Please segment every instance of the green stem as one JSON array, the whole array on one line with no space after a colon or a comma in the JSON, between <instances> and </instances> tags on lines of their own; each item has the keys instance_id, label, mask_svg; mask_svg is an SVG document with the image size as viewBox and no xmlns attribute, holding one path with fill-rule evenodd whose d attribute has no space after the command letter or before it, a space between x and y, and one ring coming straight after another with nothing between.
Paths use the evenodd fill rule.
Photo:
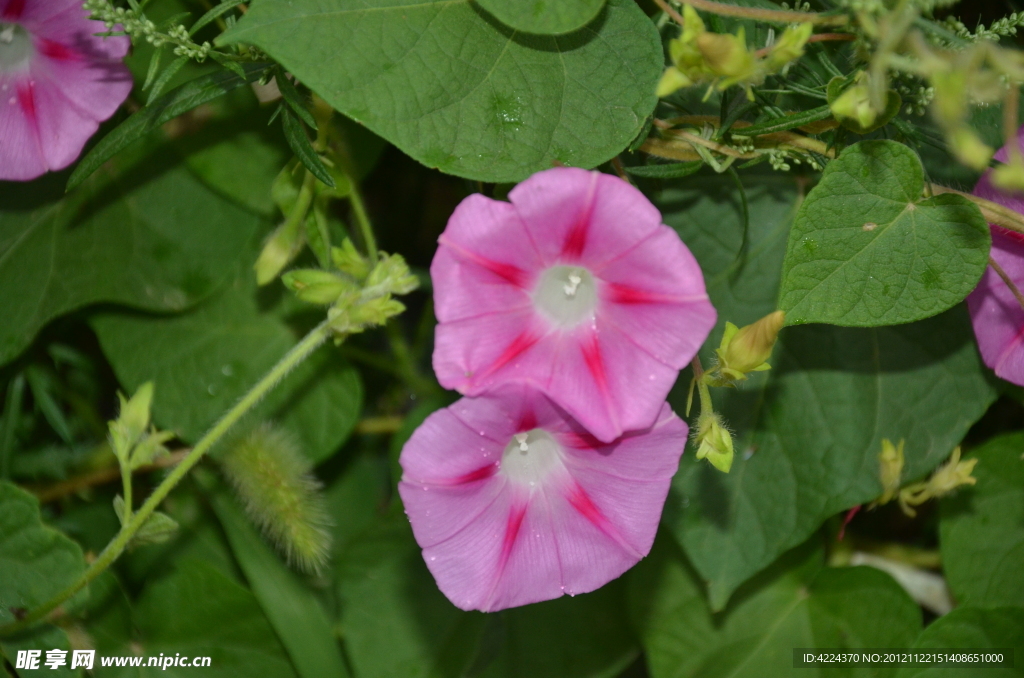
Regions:
<instances>
[{"instance_id":1,"label":"green stem","mask_svg":"<svg viewBox=\"0 0 1024 678\"><path fill-rule=\"evenodd\" d=\"M169 493L232 426L236 423L274 387L279 381L304 360L330 336L329 323L325 321L316 327L288 352L263 378L202 437L183 460L169 474L125 524L115 537L76 581L46 602L29 612L20 620L0 627L0 637L11 636L42 620L51 612L83 588L105 570L119 557L135 534Z\"/></svg>"},{"instance_id":2,"label":"green stem","mask_svg":"<svg viewBox=\"0 0 1024 678\"><path fill-rule=\"evenodd\" d=\"M120 463L120 469L122 478L124 502L124 514L123 519L125 523L129 522L133 514L132 477L130 465L126 459L124 463Z\"/></svg>"},{"instance_id":3,"label":"green stem","mask_svg":"<svg viewBox=\"0 0 1024 678\"><path fill-rule=\"evenodd\" d=\"M372 267L378 260L378 251L372 227L356 182L355 177L350 176L351 190L349 198L365 244L367 256L370 260Z\"/></svg>"}]
</instances>

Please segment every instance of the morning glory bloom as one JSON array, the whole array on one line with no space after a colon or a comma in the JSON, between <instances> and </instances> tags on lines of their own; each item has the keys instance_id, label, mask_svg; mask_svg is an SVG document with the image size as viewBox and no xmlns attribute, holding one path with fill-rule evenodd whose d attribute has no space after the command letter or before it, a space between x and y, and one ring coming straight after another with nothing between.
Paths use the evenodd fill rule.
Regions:
<instances>
[{"instance_id":1,"label":"morning glory bloom","mask_svg":"<svg viewBox=\"0 0 1024 678\"><path fill-rule=\"evenodd\" d=\"M573 168L557 168L535 174L509 192L510 203L472 194L457 207L443 234L431 268L438 322L433 363L441 385L474 396L505 383L527 383L544 392L599 439L608 443L628 431L649 428L661 414L666 396L682 368L689 363L715 323L716 313L708 299L700 266L676 233L662 223L659 211L635 188L617 177Z\"/></svg>"},{"instance_id":2,"label":"morning glory bloom","mask_svg":"<svg viewBox=\"0 0 1024 678\"><path fill-rule=\"evenodd\" d=\"M406 443L399 460L403 470L399 492L426 563L442 592L460 609L491 611L591 591L624 573L650 551L670 483L687 440L688 427L664 402L654 424L647 429L630 433L610 444L603 444L542 393L526 385L508 385L481 397L465 398L427 418Z\"/></svg>"},{"instance_id":3,"label":"morning glory bloom","mask_svg":"<svg viewBox=\"0 0 1024 678\"><path fill-rule=\"evenodd\" d=\"M65 168L77 158L89 137L96 132L99 122L110 117L131 92L132 80L129 71L121 62L131 44L126 37L103 38L93 35L107 30L102 22L89 20L80 0L0 0L0 180L30 180L48 171Z\"/></svg>"},{"instance_id":4,"label":"morning glory bloom","mask_svg":"<svg viewBox=\"0 0 1024 678\"><path fill-rule=\"evenodd\" d=\"M988 267L979 284L967 299L978 344L983 360L999 377L1024 387L1024 311L1014 293L993 268ZM1001 267L1020 292L1024 292L1024 235L991 224L992 238L991 258ZM990 172L985 174L974 189L975 195L1001 204L1024 215L1024 196L1005 192L991 185ZM995 158L1005 162L1009 156L1005 146L996 153ZM1024 133L1024 127L1018 134Z\"/></svg>"}]
</instances>

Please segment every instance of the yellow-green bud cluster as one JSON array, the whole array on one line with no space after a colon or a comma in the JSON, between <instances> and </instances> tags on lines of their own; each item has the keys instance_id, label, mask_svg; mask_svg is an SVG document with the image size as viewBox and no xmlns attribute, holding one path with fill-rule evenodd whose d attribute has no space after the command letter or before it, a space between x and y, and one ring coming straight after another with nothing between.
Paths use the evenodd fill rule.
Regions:
<instances>
[{"instance_id":1,"label":"yellow-green bud cluster","mask_svg":"<svg viewBox=\"0 0 1024 678\"><path fill-rule=\"evenodd\" d=\"M802 56L813 27L808 23L788 27L762 59L748 48L743 27L734 35L709 32L697 12L688 4L683 7L684 22L681 35L670 42L669 49L672 65L664 73L657 89L657 96L664 97L682 88L707 82L720 91L737 84L748 88L761 83L767 75L782 71L792 62Z\"/></svg>"},{"instance_id":2,"label":"yellow-green bud cluster","mask_svg":"<svg viewBox=\"0 0 1024 678\"><path fill-rule=\"evenodd\" d=\"M127 399L119 392L120 410L118 418L108 423L111 446L122 467L133 470L150 463L158 456L168 453L163 444L175 436L172 432L161 432L150 426L150 411L153 394L153 382L147 382L141 386L131 398Z\"/></svg>"}]
</instances>

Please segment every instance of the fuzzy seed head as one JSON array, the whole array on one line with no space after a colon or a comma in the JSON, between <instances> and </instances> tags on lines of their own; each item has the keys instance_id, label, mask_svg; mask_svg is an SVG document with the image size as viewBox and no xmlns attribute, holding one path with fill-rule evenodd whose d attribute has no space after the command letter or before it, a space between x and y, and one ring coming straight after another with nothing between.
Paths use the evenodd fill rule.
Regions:
<instances>
[{"instance_id":1,"label":"fuzzy seed head","mask_svg":"<svg viewBox=\"0 0 1024 678\"><path fill-rule=\"evenodd\" d=\"M305 572L319 573L326 564L330 553L332 522L326 508L319 481L312 476L309 463L301 454L295 441L283 432L265 423L231 447L221 459L222 468L241 500L249 517L286 558L289 565Z\"/></svg>"}]
</instances>

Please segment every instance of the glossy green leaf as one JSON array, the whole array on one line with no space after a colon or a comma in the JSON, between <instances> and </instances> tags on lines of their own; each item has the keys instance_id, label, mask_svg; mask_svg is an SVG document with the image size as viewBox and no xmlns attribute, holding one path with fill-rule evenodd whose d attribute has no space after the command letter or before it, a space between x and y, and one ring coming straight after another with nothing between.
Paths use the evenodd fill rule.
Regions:
<instances>
[{"instance_id":1,"label":"glossy green leaf","mask_svg":"<svg viewBox=\"0 0 1024 678\"><path fill-rule=\"evenodd\" d=\"M4 318L0 325L0 365L21 352L47 322L62 314L95 302L113 302L156 311L181 310L205 297L229 273L243 245L252 238L259 218L212 193L182 167L166 169L146 163L89 186L91 201L78 195L52 202L61 194L51 178L32 184L5 184L0 187L0 296L4 301Z\"/></svg>"},{"instance_id":2,"label":"glossy green leaf","mask_svg":"<svg viewBox=\"0 0 1024 678\"><path fill-rule=\"evenodd\" d=\"M557 676L561 678L613 678L637 656L637 647L626 622L620 586L611 585L594 593L488 614L459 611L441 594L424 564L404 514L396 512L351 543L337 563L342 610L341 626L346 648L356 674L361 678L420 677L443 678L470 675L491 678L532 678L536 676Z\"/></svg>"},{"instance_id":3,"label":"glossy green leaf","mask_svg":"<svg viewBox=\"0 0 1024 678\"><path fill-rule=\"evenodd\" d=\"M776 559L781 553L805 540L828 516L881 495L877 458L883 438L906 441L905 480L920 478L944 459L996 396L978 359L967 312L961 306L933 319L896 327L865 329L813 326L785 328L771 360L771 371L754 375L738 389L715 389L711 396L733 431L738 455L728 476L695 459L692 450L684 455L666 507L665 520L706 582L712 608L721 609L737 586ZM741 205L730 180L722 176L692 180L685 189L666 190L659 201L667 223L678 230L705 271L709 294L719 313L719 323L701 354L706 365L711 363L725 320L743 326L774 310L782 256L795 198L795 188L789 179L747 179L751 229L744 245ZM670 399L677 412L684 411L688 375L684 374Z\"/></svg>"},{"instance_id":4,"label":"glossy green leaf","mask_svg":"<svg viewBox=\"0 0 1024 678\"><path fill-rule=\"evenodd\" d=\"M320 678L324 676L343 678L349 675L329 618L314 594L294 572L290 571L249 522L241 508L225 492L218 492L212 498L213 506L230 542L234 553L257 599L284 646L300 678Z\"/></svg>"},{"instance_id":5,"label":"glossy green leaf","mask_svg":"<svg viewBox=\"0 0 1024 678\"><path fill-rule=\"evenodd\" d=\"M15 620L14 610L26 611L45 602L76 580L85 568L82 550L75 542L56 530L44 525L40 519L38 499L10 483L0 480L0 596L0 626ZM65 631L50 625L44 624L17 638L5 638L0 645L4 653L13 658L19 649L43 650L43 660L48 649L70 649ZM72 673L67 665L54 671L42 665L38 671L25 671L24 675L78 675L78 671Z\"/></svg>"},{"instance_id":6,"label":"glossy green leaf","mask_svg":"<svg viewBox=\"0 0 1024 678\"><path fill-rule=\"evenodd\" d=\"M935 621L924 630L912 646L923 651L943 651L956 652L965 648L982 650L986 648L1014 648L1014 668L978 667L903 667L897 674L897 678L962 678L966 676L983 676L987 678L1018 678L1024 674L1024 607L1002 607L990 609L963 607L954 610Z\"/></svg>"},{"instance_id":7,"label":"glossy green leaf","mask_svg":"<svg viewBox=\"0 0 1024 678\"><path fill-rule=\"evenodd\" d=\"M970 449L964 454L965 459L978 458L973 474L977 479L976 486L963 488L954 496L943 498L941 504L940 536L943 568L947 581L958 603L975 607L994 607L1008 605L1024 607L1024 457L1024 434L1017 433L998 437L977 448Z\"/></svg>"},{"instance_id":8,"label":"glossy green leaf","mask_svg":"<svg viewBox=\"0 0 1024 678\"><path fill-rule=\"evenodd\" d=\"M370 0L327 0L316 3L263 2L254 5L220 42L247 42L259 46L339 111L370 128L420 162L446 172L484 181L504 182L521 180L558 162L572 166L593 167L613 157L632 141L657 103L653 93L664 66L661 43L654 25L632 0L610 0L599 20L565 37L518 34L486 16L467 0Z\"/></svg>"},{"instance_id":9,"label":"glossy green leaf","mask_svg":"<svg viewBox=\"0 0 1024 678\"><path fill-rule=\"evenodd\" d=\"M507 26L518 31L540 34L562 34L577 30L594 20L604 5L604 0L479 0L479 5Z\"/></svg>"},{"instance_id":10,"label":"glossy green leaf","mask_svg":"<svg viewBox=\"0 0 1024 678\"><path fill-rule=\"evenodd\" d=\"M193 559L179 561L172 573L155 580L147 586L131 614L137 633L135 637L120 635L130 631L130 627L106 628L103 655L144 656L143 663L160 656L210 657L210 665L205 667L179 667L101 668L94 673L101 678L157 678L194 676L200 674L217 678L236 678L240 676L258 676L268 678L298 678L281 644L252 593L206 562Z\"/></svg>"},{"instance_id":11,"label":"glossy green leaf","mask_svg":"<svg viewBox=\"0 0 1024 678\"><path fill-rule=\"evenodd\" d=\"M963 196L948 194L922 199L924 176L919 157L912 150L894 141L864 141L848 148L826 168L821 180L802 203L791 230L784 266L780 305L789 324L826 323L847 326L870 327L911 322L933 316L960 302L975 287L987 264L991 239L988 226L977 207Z\"/></svg>"},{"instance_id":12,"label":"glossy green leaf","mask_svg":"<svg viewBox=\"0 0 1024 678\"><path fill-rule=\"evenodd\" d=\"M280 287L259 292L250 266L256 255L249 247L232 285L189 313L171 317L105 313L93 318L93 326L122 386L130 392L146 381L155 381L154 419L161 428L175 431L186 441L195 441L298 341L300 335L288 324L288 313L294 311ZM317 463L335 452L354 427L362 406L362 386L357 372L334 354L329 346L320 349L283 380L254 411L251 422L270 417L295 434L305 455Z\"/></svg>"},{"instance_id":13,"label":"glossy green leaf","mask_svg":"<svg viewBox=\"0 0 1024 678\"><path fill-rule=\"evenodd\" d=\"M893 676L896 666L873 670L830 667L793 669L793 648L907 647L921 630L921 610L888 574L867 567L825 568L821 549L806 545L787 554L768 570L744 586L726 610L714 616L709 612L700 579L672 541L659 538L651 555L629 574L631 615L643 643L652 678L756 678L786 676Z\"/></svg>"}]
</instances>

